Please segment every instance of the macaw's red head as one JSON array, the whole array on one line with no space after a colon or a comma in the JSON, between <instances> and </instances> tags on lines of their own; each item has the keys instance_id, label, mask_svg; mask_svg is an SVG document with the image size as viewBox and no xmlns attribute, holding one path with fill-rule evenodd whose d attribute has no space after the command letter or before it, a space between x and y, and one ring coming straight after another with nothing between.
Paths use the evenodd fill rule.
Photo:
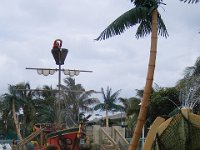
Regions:
<instances>
[{"instance_id":1,"label":"macaw's red head","mask_svg":"<svg viewBox=\"0 0 200 150\"><path fill-rule=\"evenodd\" d=\"M55 40L53 44L53 48L61 48L62 46L62 40L58 39L56 40Z\"/></svg>"}]
</instances>

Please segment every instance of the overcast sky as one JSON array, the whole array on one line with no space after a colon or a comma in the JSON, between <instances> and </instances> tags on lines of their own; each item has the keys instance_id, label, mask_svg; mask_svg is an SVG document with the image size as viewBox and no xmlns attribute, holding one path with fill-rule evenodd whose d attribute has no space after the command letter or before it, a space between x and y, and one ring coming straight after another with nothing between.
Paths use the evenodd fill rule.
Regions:
<instances>
[{"instance_id":1,"label":"overcast sky","mask_svg":"<svg viewBox=\"0 0 200 150\"><path fill-rule=\"evenodd\" d=\"M32 88L41 87L46 84L55 87L58 81L58 73L51 76L42 76L37 74L35 70L26 70L27 67L57 68L51 53L52 44L55 39L59 38L63 40L63 48L70 49L63 68L68 69L90 70L94 73L81 73L79 76L75 77L76 83L81 83L87 91L91 89L98 91L102 88L110 87L115 91L122 89L120 96L128 98L135 95L135 89L143 89L145 82L148 62L149 58L150 36L137 40L135 37L135 27L131 28L120 36L116 36L107 40L98 42L94 40L109 24L122 14L132 8L133 4L128 0L36 0L32 1L24 0L6 0L1 0L0 13L0 94L6 92L9 84L13 85L22 82L29 82ZM200 14L199 3L195 5L183 3L176 0L168 0L166 6L162 6L158 9L161 14L169 33L169 38L158 37L158 49L156 66L154 82L163 87L167 87L174 86L178 79L183 78L183 71L185 67L193 65L197 57L200 56ZM62 73L62 80L66 77Z\"/></svg>"}]
</instances>

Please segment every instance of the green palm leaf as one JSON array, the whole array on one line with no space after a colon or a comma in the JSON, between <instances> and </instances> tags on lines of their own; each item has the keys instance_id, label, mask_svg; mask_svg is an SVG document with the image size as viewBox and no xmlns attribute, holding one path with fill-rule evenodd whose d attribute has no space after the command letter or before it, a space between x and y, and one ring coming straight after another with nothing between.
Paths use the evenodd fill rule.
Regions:
<instances>
[{"instance_id":1,"label":"green palm leaf","mask_svg":"<svg viewBox=\"0 0 200 150\"><path fill-rule=\"evenodd\" d=\"M140 23L148 18L148 12L147 8L143 7L136 7L132 9L123 14L119 17L106 28L100 35L96 40L104 40L111 37L116 35L120 35L122 33L127 29L139 23Z\"/></svg>"},{"instance_id":2,"label":"green palm leaf","mask_svg":"<svg viewBox=\"0 0 200 150\"><path fill-rule=\"evenodd\" d=\"M104 102L96 105L94 108L94 110L98 110L98 109L103 111L107 110L108 111L112 111L114 109L117 111L122 110L122 107L119 105L115 104L115 103L118 99L118 97L120 93L121 90L115 91L117 92L112 93L112 89L108 87L107 88L105 92L103 88L101 89L103 98L104 100Z\"/></svg>"},{"instance_id":3,"label":"green palm leaf","mask_svg":"<svg viewBox=\"0 0 200 150\"><path fill-rule=\"evenodd\" d=\"M101 104L97 104L94 108L94 110L100 110L105 111L106 109L105 104L103 103L99 103Z\"/></svg>"},{"instance_id":4,"label":"green palm leaf","mask_svg":"<svg viewBox=\"0 0 200 150\"><path fill-rule=\"evenodd\" d=\"M141 37L145 37L147 35L151 33L151 28L150 24L148 20L143 20L145 21L142 21L138 27L136 34L136 37L137 39Z\"/></svg>"},{"instance_id":5,"label":"green palm leaf","mask_svg":"<svg viewBox=\"0 0 200 150\"><path fill-rule=\"evenodd\" d=\"M162 19L160 14L158 12L158 35L160 35L167 38L169 36L167 30L167 29L165 25L163 20Z\"/></svg>"},{"instance_id":6,"label":"green palm leaf","mask_svg":"<svg viewBox=\"0 0 200 150\"><path fill-rule=\"evenodd\" d=\"M137 24L139 24L139 26L136 33L136 38L138 38L146 36L150 34L151 32L151 20L149 17L149 16L152 12L153 9L155 9L155 6L150 7L152 8L144 7L142 6L141 8L140 6L132 9L123 14L119 17L106 28L100 35L96 40L104 40L116 35L120 35L122 33L127 29ZM158 14L158 35L160 35L166 37L168 36L168 33L165 25L162 19L160 14Z\"/></svg>"},{"instance_id":7,"label":"green palm leaf","mask_svg":"<svg viewBox=\"0 0 200 150\"><path fill-rule=\"evenodd\" d=\"M188 4L191 3L198 3L200 1L198 0L179 0L185 3L186 2L188 2Z\"/></svg>"}]
</instances>

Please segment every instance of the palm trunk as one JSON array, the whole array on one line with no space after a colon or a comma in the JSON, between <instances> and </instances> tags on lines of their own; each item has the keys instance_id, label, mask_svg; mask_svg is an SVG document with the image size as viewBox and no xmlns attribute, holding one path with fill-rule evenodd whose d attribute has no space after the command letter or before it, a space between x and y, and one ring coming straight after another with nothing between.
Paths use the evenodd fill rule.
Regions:
<instances>
[{"instance_id":1,"label":"palm trunk","mask_svg":"<svg viewBox=\"0 0 200 150\"><path fill-rule=\"evenodd\" d=\"M16 130L18 137L20 140L20 141L23 140L21 135L19 127L19 123L16 117L15 105L15 101L13 99L12 101L12 105L13 117L16 128Z\"/></svg>"},{"instance_id":2,"label":"palm trunk","mask_svg":"<svg viewBox=\"0 0 200 150\"><path fill-rule=\"evenodd\" d=\"M149 100L152 89L152 85L153 81L155 66L156 59L157 45L157 23L157 14L158 16L157 10L154 10L152 13L152 28L151 43L150 56L149 60L148 71L147 75L146 82L143 95L142 102L139 114L137 121L136 128L135 128L132 140L132 144L130 145L129 150L136 150L139 142L140 136L141 138L142 129L146 120L147 111L148 107Z\"/></svg>"},{"instance_id":3,"label":"palm trunk","mask_svg":"<svg viewBox=\"0 0 200 150\"><path fill-rule=\"evenodd\" d=\"M106 110L106 127L109 127L108 116L108 110Z\"/></svg>"}]
</instances>

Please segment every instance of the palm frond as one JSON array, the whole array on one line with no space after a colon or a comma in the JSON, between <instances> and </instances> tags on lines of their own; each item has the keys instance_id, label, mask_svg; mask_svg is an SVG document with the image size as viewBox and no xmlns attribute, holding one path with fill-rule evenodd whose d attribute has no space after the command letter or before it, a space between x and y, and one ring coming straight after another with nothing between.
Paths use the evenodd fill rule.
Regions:
<instances>
[{"instance_id":1,"label":"palm frond","mask_svg":"<svg viewBox=\"0 0 200 150\"><path fill-rule=\"evenodd\" d=\"M80 95L79 99L86 99L91 96L94 92L94 90L85 91L84 89L84 91L80 91ZM79 90L78 88L77 90ZM82 90L82 89L81 88L81 90ZM77 92L77 94L78 94L78 93Z\"/></svg>"},{"instance_id":2,"label":"palm frond","mask_svg":"<svg viewBox=\"0 0 200 150\"><path fill-rule=\"evenodd\" d=\"M111 101L112 99L114 103L116 100L117 100L121 90L119 90L117 91L111 95Z\"/></svg>"},{"instance_id":3,"label":"palm frond","mask_svg":"<svg viewBox=\"0 0 200 150\"><path fill-rule=\"evenodd\" d=\"M195 3L195 4L199 2L199 0L179 0L185 3L186 1L189 5L189 3L193 3L191 4Z\"/></svg>"},{"instance_id":4,"label":"palm frond","mask_svg":"<svg viewBox=\"0 0 200 150\"><path fill-rule=\"evenodd\" d=\"M102 111L106 110L105 105L104 103L99 103L101 104L96 104L98 105L94 106L94 110L104 110Z\"/></svg>"},{"instance_id":5,"label":"palm frond","mask_svg":"<svg viewBox=\"0 0 200 150\"><path fill-rule=\"evenodd\" d=\"M196 61L194 67L195 65L194 75L199 76L200 74L200 57L198 57Z\"/></svg>"},{"instance_id":6,"label":"palm frond","mask_svg":"<svg viewBox=\"0 0 200 150\"><path fill-rule=\"evenodd\" d=\"M123 106L123 110L125 111L128 107L129 106L128 99L126 98L121 98L120 96L119 101L121 102Z\"/></svg>"},{"instance_id":7,"label":"palm frond","mask_svg":"<svg viewBox=\"0 0 200 150\"><path fill-rule=\"evenodd\" d=\"M82 103L87 106L90 105L98 103L100 101L96 98L86 98L88 99L83 99Z\"/></svg>"},{"instance_id":8,"label":"palm frond","mask_svg":"<svg viewBox=\"0 0 200 150\"><path fill-rule=\"evenodd\" d=\"M185 77L189 77L193 75L195 70L195 66L190 66L192 67L186 67L184 71L184 73Z\"/></svg>"},{"instance_id":9,"label":"palm frond","mask_svg":"<svg viewBox=\"0 0 200 150\"><path fill-rule=\"evenodd\" d=\"M149 21L147 20L145 20L141 22L138 28L136 33L136 37L137 39L141 37L145 37L147 35L151 33L151 25Z\"/></svg>"},{"instance_id":10,"label":"palm frond","mask_svg":"<svg viewBox=\"0 0 200 150\"><path fill-rule=\"evenodd\" d=\"M185 78L186 77L195 76L199 76L200 74L200 57L198 57L194 65L195 66L186 67L184 71Z\"/></svg>"},{"instance_id":11,"label":"palm frond","mask_svg":"<svg viewBox=\"0 0 200 150\"><path fill-rule=\"evenodd\" d=\"M140 6L146 2L146 0L131 0L132 4L133 2L135 6Z\"/></svg>"},{"instance_id":12,"label":"palm frond","mask_svg":"<svg viewBox=\"0 0 200 150\"><path fill-rule=\"evenodd\" d=\"M104 40L116 35L120 35L122 33L127 29L137 24L142 22L143 20L147 19L148 12L147 8L143 7L136 7L126 12L119 17L106 28L100 35L96 40Z\"/></svg>"},{"instance_id":13,"label":"palm frond","mask_svg":"<svg viewBox=\"0 0 200 150\"><path fill-rule=\"evenodd\" d=\"M40 120L38 121L43 122L49 122L53 123L56 117L55 111L56 112L51 106L48 106L44 105L44 106L40 108L39 112L40 114L40 119L39 117Z\"/></svg>"},{"instance_id":14,"label":"palm frond","mask_svg":"<svg viewBox=\"0 0 200 150\"><path fill-rule=\"evenodd\" d=\"M147 19L148 20L143 20L138 27L136 34L136 38L138 39L139 38L144 37L150 34L152 29L151 28L151 20ZM160 14L158 14L158 35L160 35L166 38L168 37L168 33L165 25L162 19Z\"/></svg>"},{"instance_id":15,"label":"palm frond","mask_svg":"<svg viewBox=\"0 0 200 150\"><path fill-rule=\"evenodd\" d=\"M122 111L123 110L123 106L115 104L113 104L111 110L115 109L113 110L117 111Z\"/></svg>"},{"instance_id":16,"label":"palm frond","mask_svg":"<svg viewBox=\"0 0 200 150\"><path fill-rule=\"evenodd\" d=\"M83 106L79 108L81 109L81 110L85 112L92 112L93 110L94 109L87 106Z\"/></svg>"},{"instance_id":17,"label":"palm frond","mask_svg":"<svg viewBox=\"0 0 200 150\"><path fill-rule=\"evenodd\" d=\"M101 88L101 92L104 100L106 100L106 93L105 93L103 88Z\"/></svg>"},{"instance_id":18,"label":"palm frond","mask_svg":"<svg viewBox=\"0 0 200 150\"><path fill-rule=\"evenodd\" d=\"M160 14L158 12L158 35L160 35L166 38L169 36L165 25L163 20L162 19Z\"/></svg>"}]
</instances>

